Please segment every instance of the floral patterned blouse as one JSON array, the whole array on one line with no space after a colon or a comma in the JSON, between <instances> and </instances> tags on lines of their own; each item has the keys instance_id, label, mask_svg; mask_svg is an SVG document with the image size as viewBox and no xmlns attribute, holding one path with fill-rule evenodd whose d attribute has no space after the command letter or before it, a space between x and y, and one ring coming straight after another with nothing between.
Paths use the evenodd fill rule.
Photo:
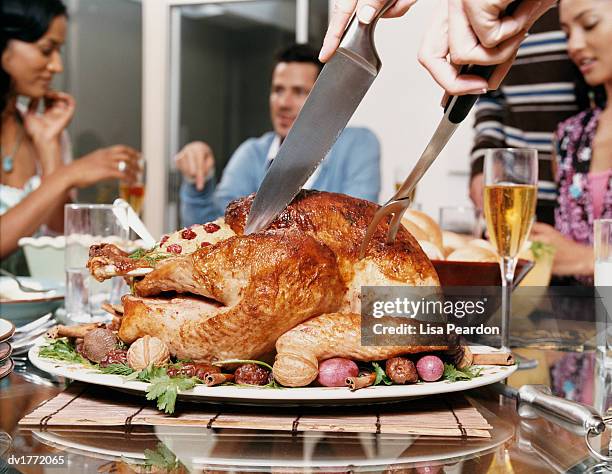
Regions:
<instances>
[{"instance_id":1,"label":"floral patterned blouse","mask_svg":"<svg viewBox=\"0 0 612 474\"><path fill-rule=\"evenodd\" d=\"M593 246L593 225L594 221L593 202L589 177L593 142L602 110L596 108L584 111L568 119L560 124L556 132L557 154L557 162L556 181L558 185L558 201L555 213L555 225L556 229L576 242ZM600 218L612 218L612 175L610 175L603 202L603 206ZM584 283L592 283L592 278L577 278Z\"/></svg>"}]
</instances>

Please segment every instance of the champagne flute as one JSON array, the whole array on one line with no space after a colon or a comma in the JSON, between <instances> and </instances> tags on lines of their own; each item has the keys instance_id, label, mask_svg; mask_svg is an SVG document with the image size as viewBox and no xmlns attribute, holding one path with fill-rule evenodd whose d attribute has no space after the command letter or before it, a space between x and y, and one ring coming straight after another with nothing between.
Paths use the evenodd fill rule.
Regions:
<instances>
[{"instance_id":1,"label":"champagne flute","mask_svg":"<svg viewBox=\"0 0 612 474\"><path fill-rule=\"evenodd\" d=\"M484 199L484 210L489 236L500 257L500 266L502 281L502 307L501 350L509 350L509 326L511 310L511 296L517 257L530 231L534 219L537 195L538 167L538 159L537 150L531 149L490 149L486 151L484 169L485 182Z\"/></svg>"}]
</instances>

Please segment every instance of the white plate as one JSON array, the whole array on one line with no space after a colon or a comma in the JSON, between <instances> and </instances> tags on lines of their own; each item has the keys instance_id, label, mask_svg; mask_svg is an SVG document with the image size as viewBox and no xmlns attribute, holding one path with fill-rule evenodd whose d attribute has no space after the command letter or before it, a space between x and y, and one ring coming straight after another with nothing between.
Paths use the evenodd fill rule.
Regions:
<instances>
[{"instance_id":1,"label":"white plate","mask_svg":"<svg viewBox=\"0 0 612 474\"><path fill-rule=\"evenodd\" d=\"M15 325L11 322L5 319L0 319L0 342L2 342L9 339L14 334L15 330Z\"/></svg>"},{"instance_id":2,"label":"white plate","mask_svg":"<svg viewBox=\"0 0 612 474\"><path fill-rule=\"evenodd\" d=\"M271 389L231 386L222 386L210 387L199 385L190 390L179 393L179 398L192 401L232 403L236 404L281 405L332 405L363 404L377 402L390 402L415 397L468 390L502 381L512 374L517 369L516 365L507 367L499 366L483 366L482 375L468 381L449 382L444 381L406 385L376 386L351 392L348 388L315 387ZM51 374L85 382L133 392L145 392L149 384L136 381L126 381L122 376L103 374L76 364L71 364L38 357L39 347L45 343L41 337L29 352L30 361L38 368Z\"/></svg>"}]
</instances>

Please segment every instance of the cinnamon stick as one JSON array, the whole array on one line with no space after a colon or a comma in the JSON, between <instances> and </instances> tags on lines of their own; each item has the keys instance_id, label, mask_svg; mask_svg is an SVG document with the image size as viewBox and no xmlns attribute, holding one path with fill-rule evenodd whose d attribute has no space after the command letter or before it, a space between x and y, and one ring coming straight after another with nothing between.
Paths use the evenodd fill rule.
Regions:
<instances>
[{"instance_id":1,"label":"cinnamon stick","mask_svg":"<svg viewBox=\"0 0 612 474\"><path fill-rule=\"evenodd\" d=\"M46 337L50 338L55 339L62 337L75 338L82 338L89 332L94 329L99 328L104 326L104 323L85 323L71 326L58 325L53 327L46 333Z\"/></svg>"},{"instance_id":2,"label":"cinnamon stick","mask_svg":"<svg viewBox=\"0 0 612 474\"><path fill-rule=\"evenodd\" d=\"M233 374L213 373L209 373L204 376L205 385L210 386L214 386L219 385L226 382L231 382L235 379Z\"/></svg>"},{"instance_id":3,"label":"cinnamon stick","mask_svg":"<svg viewBox=\"0 0 612 474\"><path fill-rule=\"evenodd\" d=\"M345 382L348 387L349 387L351 391L355 391L359 389L368 387L373 385L376 379L376 375L373 371L368 374L366 374L356 377L348 377Z\"/></svg>"},{"instance_id":4,"label":"cinnamon stick","mask_svg":"<svg viewBox=\"0 0 612 474\"><path fill-rule=\"evenodd\" d=\"M509 352L495 352L491 353L473 354L473 364L478 365L492 365L507 366L514 365L515 362L511 353Z\"/></svg>"},{"instance_id":5,"label":"cinnamon stick","mask_svg":"<svg viewBox=\"0 0 612 474\"><path fill-rule=\"evenodd\" d=\"M117 305L106 302L101 305L101 309L107 312L116 317L122 317L124 313L124 310L123 305Z\"/></svg>"}]
</instances>

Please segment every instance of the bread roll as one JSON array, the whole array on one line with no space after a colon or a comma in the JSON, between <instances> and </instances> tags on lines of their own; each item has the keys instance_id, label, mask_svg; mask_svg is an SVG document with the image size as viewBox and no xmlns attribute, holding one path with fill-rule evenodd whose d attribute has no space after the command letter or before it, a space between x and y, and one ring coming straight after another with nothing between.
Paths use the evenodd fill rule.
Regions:
<instances>
[{"instance_id":1,"label":"bread roll","mask_svg":"<svg viewBox=\"0 0 612 474\"><path fill-rule=\"evenodd\" d=\"M455 250L463 247L467 246L469 241L471 240L471 236L468 236L449 231L442 231L444 250L447 255L451 253Z\"/></svg>"},{"instance_id":2,"label":"bread roll","mask_svg":"<svg viewBox=\"0 0 612 474\"><path fill-rule=\"evenodd\" d=\"M404 216L404 220L407 220L417 225L427 236L426 240L430 241L439 248L443 249L442 233L440 228L434 219L423 212L412 209L408 209Z\"/></svg>"},{"instance_id":3,"label":"bread roll","mask_svg":"<svg viewBox=\"0 0 612 474\"><path fill-rule=\"evenodd\" d=\"M429 236L419 226L408 219L402 219L402 224L412 235L417 241L429 241Z\"/></svg>"},{"instance_id":4,"label":"bread roll","mask_svg":"<svg viewBox=\"0 0 612 474\"><path fill-rule=\"evenodd\" d=\"M452 261L482 262L498 262L498 258L497 254L488 249L476 246L468 246L456 250L447 257L447 260Z\"/></svg>"},{"instance_id":5,"label":"bread roll","mask_svg":"<svg viewBox=\"0 0 612 474\"><path fill-rule=\"evenodd\" d=\"M471 239L467 244L468 246L477 247L483 248L489 250L494 253L497 253L496 249L492 243L486 240L482 239Z\"/></svg>"},{"instance_id":6,"label":"bread roll","mask_svg":"<svg viewBox=\"0 0 612 474\"><path fill-rule=\"evenodd\" d=\"M444 255L442 250L433 243L426 240L417 240L422 249L430 260L444 260Z\"/></svg>"}]
</instances>

